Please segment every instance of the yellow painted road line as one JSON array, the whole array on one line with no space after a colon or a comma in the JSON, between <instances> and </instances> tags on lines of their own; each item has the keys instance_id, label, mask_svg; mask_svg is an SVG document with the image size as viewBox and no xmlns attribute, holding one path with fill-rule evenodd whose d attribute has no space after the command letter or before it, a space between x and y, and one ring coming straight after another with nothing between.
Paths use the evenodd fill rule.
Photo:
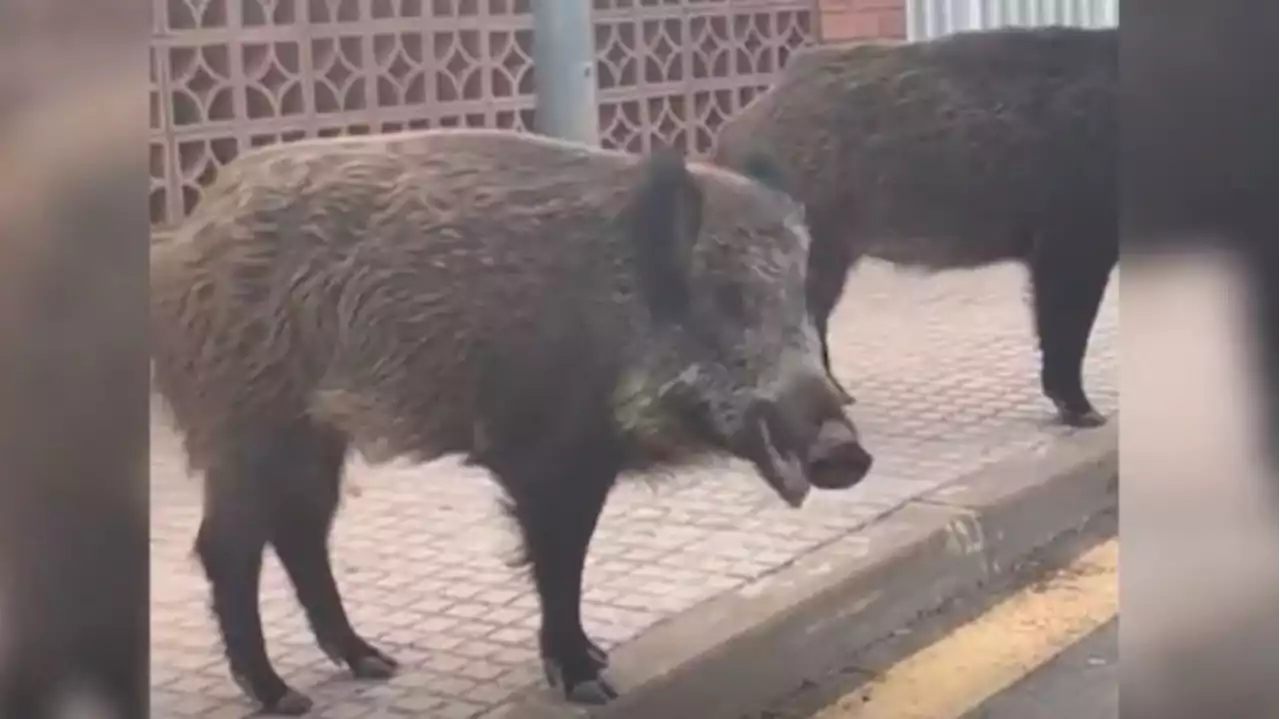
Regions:
<instances>
[{"instance_id":1,"label":"yellow painted road line","mask_svg":"<svg viewBox=\"0 0 1280 719\"><path fill-rule=\"evenodd\" d=\"M816 714L813 719L955 719L967 714L1118 615L1118 540L1113 538L1096 546L1047 578L1000 602L978 618L889 668L885 673Z\"/></svg>"}]
</instances>

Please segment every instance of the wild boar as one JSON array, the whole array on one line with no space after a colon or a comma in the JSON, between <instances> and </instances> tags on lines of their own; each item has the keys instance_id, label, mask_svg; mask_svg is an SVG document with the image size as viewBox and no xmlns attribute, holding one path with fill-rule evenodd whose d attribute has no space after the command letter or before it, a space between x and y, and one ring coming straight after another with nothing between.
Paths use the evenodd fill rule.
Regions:
<instances>
[{"instance_id":1,"label":"wild boar","mask_svg":"<svg viewBox=\"0 0 1280 719\"><path fill-rule=\"evenodd\" d=\"M828 320L843 292L850 271L864 255L931 272L975 268L1003 261L1018 261L1028 267L1034 296L1034 319L1042 356L1041 386L1065 424L1091 427L1105 422L1085 394L1081 372L1088 339L1119 251L1116 164L1117 30L1050 27L963 32L926 41L817 47L795 54L775 85L728 121L718 134L712 160L722 166L744 170L761 161L770 162L793 197L805 205L812 241L808 296L828 370Z\"/></svg>"},{"instance_id":2,"label":"wild boar","mask_svg":"<svg viewBox=\"0 0 1280 719\"><path fill-rule=\"evenodd\" d=\"M256 596L263 547L273 544L324 651L359 677L389 677L397 663L355 633L343 609L326 549L345 457L352 448L372 458L458 456L490 471L509 499L541 605L540 647L548 679L574 702L604 703L618 695L601 673L608 658L585 634L580 615L583 564L602 506L620 474L677 466L717 454L749 460L782 500L799 507L811 487L842 489L861 481L873 463L821 366L819 339L804 310L807 233L799 207L779 188L661 150L645 158L537 136L492 130L436 130L353 139L302 141L250 152L227 166L179 232L153 247L151 318L155 385L172 412L193 469L204 473L207 500L195 547L212 584L213 602L233 675L250 696L272 712L303 714L312 703L277 675L266 655Z\"/></svg>"}]
</instances>

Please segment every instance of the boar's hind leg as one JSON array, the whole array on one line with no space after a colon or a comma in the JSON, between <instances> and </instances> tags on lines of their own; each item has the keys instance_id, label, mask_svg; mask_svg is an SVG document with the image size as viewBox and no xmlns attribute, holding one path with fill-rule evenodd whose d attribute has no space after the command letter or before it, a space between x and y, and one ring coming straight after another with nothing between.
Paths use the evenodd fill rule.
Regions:
<instances>
[{"instance_id":1,"label":"boar's hind leg","mask_svg":"<svg viewBox=\"0 0 1280 719\"><path fill-rule=\"evenodd\" d=\"M611 441L585 443L556 453L539 453L538 461L525 461L499 474L512 499L511 511L519 524L541 606L540 648L549 684L560 689L568 700L584 704L603 704L618 696L616 690L599 674L607 663L607 654L587 637L581 619L582 580L587 551L604 504L620 470L620 455Z\"/></svg>"},{"instance_id":2,"label":"boar's hind leg","mask_svg":"<svg viewBox=\"0 0 1280 719\"><path fill-rule=\"evenodd\" d=\"M328 550L328 536L340 501L341 477L348 443L341 434L301 423L283 436L279 445L281 462L274 468L273 487L275 491L271 542L295 589L298 600L303 607L313 632L323 651L337 664L347 666L356 678L381 679L391 677L397 668L397 662L371 645L356 633L345 611L334 577Z\"/></svg>"},{"instance_id":3,"label":"boar's hind leg","mask_svg":"<svg viewBox=\"0 0 1280 719\"><path fill-rule=\"evenodd\" d=\"M272 453L256 443L228 448L207 469L204 514L197 536L195 549L212 586L212 606L223 640L232 675L245 693L270 713L297 715L307 712L311 706L309 698L289 688L273 668L267 655L258 601L263 549L269 537L271 504L268 488L271 470L279 466L272 459Z\"/></svg>"},{"instance_id":4,"label":"boar's hind leg","mask_svg":"<svg viewBox=\"0 0 1280 719\"><path fill-rule=\"evenodd\" d=\"M1114 253L1099 251L1089 238L1060 236L1040 238L1030 260L1030 266L1035 304L1035 319L1042 355L1042 387L1045 394L1056 406L1060 420L1066 425L1078 427L1099 426L1107 421L1090 403L1083 387L1082 368L1090 333L1097 315L1115 259Z\"/></svg>"}]
</instances>

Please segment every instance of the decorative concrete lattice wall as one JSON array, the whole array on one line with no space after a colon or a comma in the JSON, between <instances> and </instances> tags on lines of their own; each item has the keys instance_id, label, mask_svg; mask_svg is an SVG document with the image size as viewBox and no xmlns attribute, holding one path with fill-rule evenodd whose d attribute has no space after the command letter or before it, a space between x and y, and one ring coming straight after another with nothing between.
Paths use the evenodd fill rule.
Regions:
<instances>
[{"instance_id":1,"label":"decorative concrete lattice wall","mask_svg":"<svg viewBox=\"0 0 1280 719\"><path fill-rule=\"evenodd\" d=\"M156 230L170 226L189 213L221 166L250 147L311 137L365 134L444 126L479 126L533 130L534 102L530 0L155 0L152 48L151 217ZM656 138L696 155L709 148L717 126L770 83L793 49L816 39L815 0L593 0L602 144L634 151L645 151Z\"/></svg>"}]
</instances>

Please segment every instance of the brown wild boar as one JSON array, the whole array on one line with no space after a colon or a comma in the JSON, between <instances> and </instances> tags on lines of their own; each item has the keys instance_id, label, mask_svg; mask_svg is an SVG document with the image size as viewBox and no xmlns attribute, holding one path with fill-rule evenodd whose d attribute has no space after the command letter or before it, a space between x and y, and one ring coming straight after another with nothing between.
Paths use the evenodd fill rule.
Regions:
<instances>
[{"instance_id":1,"label":"brown wild boar","mask_svg":"<svg viewBox=\"0 0 1280 719\"><path fill-rule=\"evenodd\" d=\"M1117 30L1050 27L958 33L929 41L812 48L794 56L775 85L722 127L716 141L715 163L743 170L766 161L780 174L779 180L805 208L812 238L808 296L828 369L827 324L851 270L864 255L928 271L974 268L1012 259L1028 266L1034 293L1034 317L1042 354L1042 387L1066 425L1093 426L1104 422L1084 392L1081 370L1089 336L1118 253L1116 158Z\"/></svg>"},{"instance_id":2,"label":"brown wild boar","mask_svg":"<svg viewBox=\"0 0 1280 719\"><path fill-rule=\"evenodd\" d=\"M252 151L228 166L175 237L153 247L151 318L155 384L171 408L193 469L204 472L207 503L195 546L207 572L232 674L251 697L276 713L303 714L311 702L280 679L266 655L255 590L264 544L274 545L323 650L359 677L388 677L397 664L356 634L343 610L326 550L345 455L353 448L377 459L404 456L423 461L453 453L489 470L508 496L542 607L540 646L548 678L573 702L603 703L617 695L601 674L607 658L582 630L580 607L584 558L605 499L620 473L675 466L717 453L748 459L784 501L799 507L810 487L845 488L861 480L872 464L822 367L819 340L805 312L805 262L809 241L798 206L777 188L663 151L644 158L526 134L488 130L439 130L353 139L304 141Z\"/></svg>"}]
</instances>

